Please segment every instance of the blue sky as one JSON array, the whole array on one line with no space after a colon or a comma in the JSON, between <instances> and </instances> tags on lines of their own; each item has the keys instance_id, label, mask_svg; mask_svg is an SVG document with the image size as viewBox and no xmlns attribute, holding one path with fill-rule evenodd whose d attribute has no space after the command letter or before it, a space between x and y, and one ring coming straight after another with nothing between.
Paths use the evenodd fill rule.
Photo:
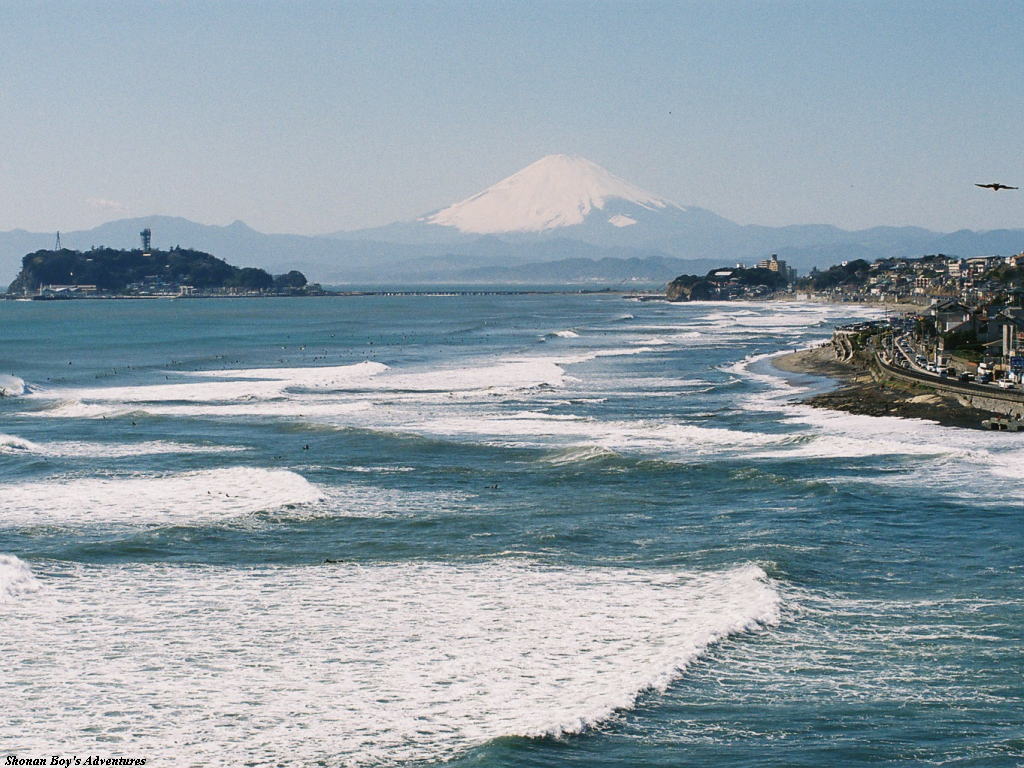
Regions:
<instances>
[{"instance_id":1,"label":"blue sky","mask_svg":"<svg viewBox=\"0 0 1024 768\"><path fill-rule=\"evenodd\" d=\"M222 225L238 218L263 231L315 233L372 226L409 218L448 205L553 152L581 154L634 183L684 205L698 205L739 222L766 224L830 223L849 228L908 223L940 230L1024 227L1024 191L988 193L972 183L994 181L1024 186L1024 3L936 1L785 2L371 2L25 2L4 0L0 16L0 229L72 230L127 216L161 213Z\"/></svg>"}]
</instances>

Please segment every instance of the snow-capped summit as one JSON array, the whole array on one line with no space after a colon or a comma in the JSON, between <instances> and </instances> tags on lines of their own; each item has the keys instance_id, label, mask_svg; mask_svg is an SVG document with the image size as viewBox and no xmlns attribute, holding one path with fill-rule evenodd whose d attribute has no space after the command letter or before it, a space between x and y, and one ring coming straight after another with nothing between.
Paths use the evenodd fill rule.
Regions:
<instances>
[{"instance_id":1,"label":"snow-capped summit","mask_svg":"<svg viewBox=\"0 0 1024 768\"><path fill-rule=\"evenodd\" d=\"M600 166L580 156L555 154L546 156L481 192L440 211L422 218L422 222L454 228L462 233L487 234L522 232L538 232L581 224L594 211L603 211L609 201L623 201L647 210L670 209L685 210L612 174ZM618 210L606 220L613 227L620 228L634 225L637 219L624 213Z\"/></svg>"}]
</instances>

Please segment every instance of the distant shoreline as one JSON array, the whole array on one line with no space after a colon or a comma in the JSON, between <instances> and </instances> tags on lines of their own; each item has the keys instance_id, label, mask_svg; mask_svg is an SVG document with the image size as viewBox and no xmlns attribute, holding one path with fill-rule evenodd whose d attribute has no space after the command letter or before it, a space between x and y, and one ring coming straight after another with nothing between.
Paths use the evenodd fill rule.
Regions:
<instances>
[{"instance_id":1,"label":"distant shoreline","mask_svg":"<svg viewBox=\"0 0 1024 768\"><path fill-rule=\"evenodd\" d=\"M438 297L459 296L571 295L588 295L592 294L621 295L632 298L631 292L613 288L577 289L482 289L390 290L385 289L377 290L329 291L307 294L193 294L189 295L169 294L144 294L53 296L42 297L6 294L0 298L9 301L38 301L57 302L141 300L272 299L349 298L367 296L434 296Z\"/></svg>"},{"instance_id":2,"label":"distant shoreline","mask_svg":"<svg viewBox=\"0 0 1024 768\"><path fill-rule=\"evenodd\" d=\"M34 295L12 294L0 294L0 300L15 301L93 301L207 299L331 298L349 298L367 296L506 296L529 295L588 295L595 294L618 295L630 300L643 301L663 301L680 304L699 304L705 302L670 301L665 294L645 292L619 287L608 287L596 288L569 287L561 288L504 288L491 287L483 288L389 289L325 290L315 293L296 294L278 293L256 294L139 294L51 296L37 300ZM841 306L848 305L853 306L876 307L886 312L923 310L924 305L908 302L834 301L822 298L811 298L775 297L764 299L741 299L735 303L752 302L760 303L779 302L809 302ZM719 303L724 300L716 300L712 303Z\"/></svg>"}]
</instances>

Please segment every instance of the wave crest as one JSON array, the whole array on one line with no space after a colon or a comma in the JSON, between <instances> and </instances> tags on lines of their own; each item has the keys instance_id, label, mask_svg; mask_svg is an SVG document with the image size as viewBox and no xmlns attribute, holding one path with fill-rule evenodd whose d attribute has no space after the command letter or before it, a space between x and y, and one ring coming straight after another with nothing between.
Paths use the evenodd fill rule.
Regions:
<instances>
[{"instance_id":1,"label":"wave crest","mask_svg":"<svg viewBox=\"0 0 1024 768\"><path fill-rule=\"evenodd\" d=\"M0 397L14 397L22 395L28 391L24 380L14 375L0 374Z\"/></svg>"},{"instance_id":2,"label":"wave crest","mask_svg":"<svg viewBox=\"0 0 1024 768\"><path fill-rule=\"evenodd\" d=\"M620 459L622 455L609 448L598 445L578 445L553 452L544 456L541 460L545 463L557 466L576 464L582 464L597 463Z\"/></svg>"},{"instance_id":3,"label":"wave crest","mask_svg":"<svg viewBox=\"0 0 1024 768\"><path fill-rule=\"evenodd\" d=\"M40 452L40 448L37 444L25 439L12 435L0 433L0 453L31 453Z\"/></svg>"},{"instance_id":4,"label":"wave crest","mask_svg":"<svg viewBox=\"0 0 1024 768\"><path fill-rule=\"evenodd\" d=\"M25 562L15 556L9 555L0 555L0 603L11 602L23 595L40 590L40 584Z\"/></svg>"},{"instance_id":5,"label":"wave crest","mask_svg":"<svg viewBox=\"0 0 1024 768\"><path fill-rule=\"evenodd\" d=\"M325 498L319 488L295 472L247 467L236 467L161 475L140 475L76 478L59 477L40 481L6 485L0 501L0 527L42 525L75 526L99 523L134 524L139 525L213 523L254 513L277 510L290 505L310 504Z\"/></svg>"}]
</instances>

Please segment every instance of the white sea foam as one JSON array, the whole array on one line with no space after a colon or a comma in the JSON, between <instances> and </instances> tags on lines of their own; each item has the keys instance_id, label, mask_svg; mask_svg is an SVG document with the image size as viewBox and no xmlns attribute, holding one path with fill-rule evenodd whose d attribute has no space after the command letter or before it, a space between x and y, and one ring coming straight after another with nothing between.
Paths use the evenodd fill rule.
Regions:
<instances>
[{"instance_id":1,"label":"white sea foam","mask_svg":"<svg viewBox=\"0 0 1024 768\"><path fill-rule=\"evenodd\" d=\"M863 457L881 455L898 455L934 457L933 470L927 477L916 477L916 483L931 478L944 483L960 476L966 482L976 477L979 471L1010 479L1024 479L1024 453L1014 435L941 426L929 420L858 415L797 405L789 407L791 420L807 425L814 430L815 439L800 446L794 450L805 457Z\"/></svg>"},{"instance_id":2,"label":"white sea foam","mask_svg":"<svg viewBox=\"0 0 1024 768\"><path fill-rule=\"evenodd\" d=\"M263 511L272 511L288 505L308 504L324 498L323 492L295 472L244 467L237 467L162 475L141 475L76 478L63 477L24 483L5 484L0 499L0 526L76 526L97 523L144 524L182 524L219 521Z\"/></svg>"},{"instance_id":3,"label":"white sea foam","mask_svg":"<svg viewBox=\"0 0 1024 768\"><path fill-rule=\"evenodd\" d=\"M46 407L27 412L28 415L51 418L88 419L95 419L112 418L145 412L140 407L115 406L107 404L86 403L76 399L57 399Z\"/></svg>"},{"instance_id":4,"label":"white sea foam","mask_svg":"<svg viewBox=\"0 0 1024 768\"><path fill-rule=\"evenodd\" d=\"M350 472L376 474L399 473L411 472L415 471L415 467L403 466L389 466L385 465L375 466L349 465L350 466L335 467L336 470Z\"/></svg>"},{"instance_id":5,"label":"white sea foam","mask_svg":"<svg viewBox=\"0 0 1024 768\"><path fill-rule=\"evenodd\" d=\"M27 565L16 556L0 554L0 604L11 602L39 589L39 583Z\"/></svg>"},{"instance_id":6,"label":"white sea foam","mask_svg":"<svg viewBox=\"0 0 1024 768\"><path fill-rule=\"evenodd\" d=\"M774 434L706 427L684 423L660 421L610 421L550 414L483 414L477 413L439 416L405 425L410 431L431 434L478 436L499 444L536 447L549 445L552 438L572 440L589 445L599 445L611 451L652 454L680 460L693 456L732 450L741 452L757 446L787 443L793 438L786 434Z\"/></svg>"},{"instance_id":7,"label":"white sea foam","mask_svg":"<svg viewBox=\"0 0 1024 768\"><path fill-rule=\"evenodd\" d=\"M564 338L578 338L579 334L571 330L567 330L554 331L553 335L557 337Z\"/></svg>"},{"instance_id":8,"label":"white sea foam","mask_svg":"<svg viewBox=\"0 0 1024 768\"><path fill-rule=\"evenodd\" d=\"M42 443L33 442L13 435L0 434L0 453L22 453L58 457L117 458L141 455L170 454L226 453L245 451L245 447L237 446L202 445L167 441L143 441L136 443L104 443L81 441L53 441Z\"/></svg>"},{"instance_id":9,"label":"white sea foam","mask_svg":"<svg viewBox=\"0 0 1024 768\"><path fill-rule=\"evenodd\" d=\"M553 452L543 457L543 463L559 466L595 462L611 459L619 458L621 455L601 445L578 445Z\"/></svg>"},{"instance_id":10,"label":"white sea foam","mask_svg":"<svg viewBox=\"0 0 1024 768\"><path fill-rule=\"evenodd\" d=\"M199 371L173 375L200 379L163 384L42 390L33 394L36 398L65 400L70 402L135 404L173 402L201 402L244 403L284 397L289 389L316 390L331 390L361 385L386 370L388 366L373 362L364 362L346 366L289 368L234 369ZM224 381L210 381L210 379L228 379Z\"/></svg>"},{"instance_id":11,"label":"white sea foam","mask_svg":"<svg viewBox=\"0 0 1024 768\"><path fill-rule=\"evenodd\" d=\"M498 387L533 387L541 385L556 386L563 381L565 373L558 364L558 358L541 357L537 358L515 358L477 363L467 366L419 371L394 370L377 363L362 363L356 366L346 366L338 373L322 373L336 369L314 368L284 369L276 380L286 382L289 387L306 390L321 389L341 390L356 389L361 392L384 393L395 391L424 392L482 390ZM239 369L233 370L200 372L195 375L227 377L240 380L269 378L279 369ZM202 398L209 401L217 398Z\"/></svg>"},{"instance_id":12,"label":"white sea foam","mask_svg":"<svg viewBox=\"0 0 1024 768\"><path fill-rule=\"evenodd\" d=\"M248 449L242 446L224 445L205 445L156 440L133 443L103 443L79 441L58 441L41 444L42 451L50 455L72 457L118 458L140 455L178 454L216 454L242 452Z\"/></svg>"},{"instance_id":13,"label":"white sea foam","mask_svg":"<svg viewBox=\"0 0 1024 768\"><path fill-rule=\"evenodd\" d=\"M647 346L651 347L660 346L669 346L672 342L660 337L648 337L630 341L629 343L639 346Z\"/></svg>"},{"instance_id":14,"label":"white sea foam","mask_svg":"<svg viewBox=\"0 0 1024 768\"><path fill-rule=\"evenodd\" d=\"M767 373L756 373L750 370L751 365L763 361L785 354L785 351L775 351L767 353L750 354L738 361L721 366L719 370L737 375L775 385L780 384L786 385L786 381L781 376Z\"/></svg>"},{"instance_id":15,"label":"white sea foam","mask_svg":"<svg viewBox=\"0 0 1024 768\"><path fill-rule=\"evenodd\" d=\"M300 386L307 389L335 389L347 387L383 373L390 368L386 365L378 362L364 361L356 364L341 366L335 366L209 370L193 372L189 375L204 377L214 377L247 380L264 380L278 382L285 382L290 386Z\"/></svg>"},{"instance_id":16,"label":"white sea foam","mask_svg":"<svg viewBox=\"0 0 1024 768\"><path fill-rule=\"evenodd\" d=\"M253 401L238 403L206 403L186 405L168 404L147 404L137 411L138 415L207 417L249 417L288 418L292 417L331 420L367 412L373 409L373 403L368 400L347 400L336 398L296 397L279 400Z\"/></svg>"},{"instance_id":17,"label":"white sea foam","mask_svg":"<svg viewBox=\"0 0 1024 768\"><path fill-rule=\"evenodd\" d=\"M524 411L512 412L503 415L499 418L510 420L531 420L544 419L558 421L576 421L583 420L584 417L572 414L555 414L543 412L523 410Z\"/></svg>"},{"instance_id":18,"label":"white sea foam","mask_svg":"<svg viewBox=\"0 0 1024 768\"><path fill-rule=\"evenodd\" d=\"M808 389L794 384L779 374L756 372L750 368L782 353L768 353L748 356L721 369L766 386L761 392L745 396L740 404L744 409L780 411L788 422L811 427L802 439L786 441L774 446L762 446L750 453L749 458L790 458L813 459L862 458L876 456L912 456L930 460L932 471L924 478L913 474L914 482L930 479L946 483L959 478L966 482L980 471L1011 479L1024 479L1021 460L1024 453L1007 444L1004 435L941 426L930 420L898 417L861 415L812 407L793 401Z\"/></svg>"},{"instance_id":19,"label":"white sea foam","mask_svg":"<svg viewBox=\"0 0 1024 768\"><path fill-rule=\"evenodd\" d=\"M37 392L37 397L56 401L50 407L29 412L33 415L63 418L108 418L133 414L204 416L283 416L335 417L369 410L375 400L418 399L432 395L443 397L494 396L540 387L561 387L568 379L565 371L554 358L521 358L463 367L412 372L396 372L373 362L337 368L279 369L241 369L199 372L206 380L182 383ZM591 353L576 357L592 359L602 353ZM208 381L223 376L230 381Z\"/></svg>"},{"instance_id":20,"label":"white sea foam","mask_svg":"<svg viewBox=\"0 0 1024 768\"><path fill-rule=\"evenodd\" d=\"M362 381L350 390L340 390L328 396L290 392L277 399L251 399L240 402L156 403L145 401L144 412L157 415L226 416L252 415L267 416L298 416L335 422L346 417L362 414L380 406L439 404L449 404L453 400L464 402L512 397L542 389L560 388L578 380L566 373L565 366L591 361L601 357L640 354L650 350L641 347L567 351L564 355L510 358L463 367L403 372L394 370ZM149 398L145 392L140 397ZM93 417L101 414L90 412Z\"/></svg>"},{"instance_id":21,"label":"white sea foam","mask_svg":"<svg viewBox=\"0 0 1024 768\"><path fill-rule=\"evenodd\" d=\"M0 397L11 397L23 395L26 391L26 386L24 380L17 376L6 374L0 374Z\"/></svg>"},{"instance_id":22,"label":"white sea foam","mask_svg":"<svg viewBox=\"0 0 1024 768\"><path fill-rule=\"evenodd\" d=\"M0 433L0 453L38 453L42 452L41 447L34 442L12 435Z\"/></svg>"},{"instance_id":23,"label":"white sea foam","mask_svg":"<svg viewBox=\"0 0 1024 768\"><path fill-rule=\"evenodd\" d=\"M827 322L828 318L825 313L816 313L809 316L803 314L795 315L787 313L776 313L776 314L756 316L732 316L728 322L741 326L754 328L758 330L768 328L780 329L799 328L804 329L817 326Z\"/></svg>"},{"instance_id":24,"label":"white sea foam","mask_svg":"<svg viewBox=\"0 0 1024 768\"><path fill-rule=\"evenodd\" d=\"M0 651L8 672L0 678L0 697L16 718L0 718L0 741L10 753L144 754L155 764L202 766L228 764L240 755L256 765L395 765L418 761L443 761L499 737L571 734L600 722L619 709L632 707L642 691L662 691L717 639L779 622L781 597L759 568L752 566L705 574L590 568L547 568L507 560L466 566L420 563L234 569L158 565L76 566L43 581L44 595L20 598L5 615Z\"/></svg>"},{"instance_id":25,"label":"white sea foam","mask_svg":"<svg viewBox=\"0 0 1024 768\"><path fill-rule=\"evenodd\" d=\"M422 370L394 370L382 364L369 362L336 367L238 369L191 372L187 376L201 379L164 384L50 390L33 393L33 398L51 401L49 407L28 411L28 415L64 418L107 418L139 414L187 416L292 416L336 418L372 409L377 403L442 401L447 398L465 399L502 397L540 388L558 388L577 380L566 373L565 367L605 357L642 354L651 350L645 346L628 347L569 350L559 355L510 357L477 361L457 367Z\"/></svg>"},{"instance_id":26,"label":"white sea foam","mask_svg":"<svg viewBox=\"0 0 1024 768\"><path fill-rule=\"evenodd\" d=\"M991 471L998 476L1020 480L1024 480L1024 450L1008 450L998 454L989 453L988 458Z\"/></svg>"},{"instance_id":27,"label":"white sea foam","mask_svg":"<svg viewBox=\"0 0 1024 768\"><path fill-rule=\"evenodd\" d=\"M376 383L378 390L425 392L477 392L490 390L511 391L543 386L554 387L561 386L566 378L566 373L559 363L559 359L550 357L500 359L496 362L462 367L418 372L398 373Z\"/></svg>"}]
</instances>

